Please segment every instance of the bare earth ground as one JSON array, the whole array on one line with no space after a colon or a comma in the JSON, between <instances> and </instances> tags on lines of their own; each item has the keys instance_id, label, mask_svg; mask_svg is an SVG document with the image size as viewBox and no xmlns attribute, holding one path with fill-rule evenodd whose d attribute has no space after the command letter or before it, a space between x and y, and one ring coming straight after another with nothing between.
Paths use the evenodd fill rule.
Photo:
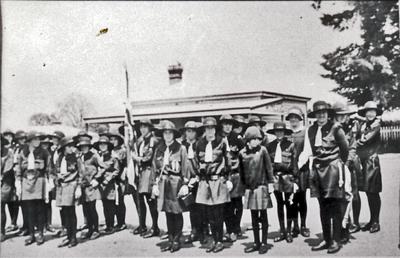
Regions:
<instances>
[{"instance_id":1,"label":"bare earth ground","mask_svg":"<svg viewBox=\"0 0 400 258\"><path fill-rule=\"evenodd\" d=\"M168 256L251 256L251 254L244 254L243 250L247 244L251 244L253 239L252 231L244 231L251 223L250 212L246 209L243 214L242 225L244 237L233 244L225 243L226 249L217 254L206 254L204 249L197 241L192 245L184 245L180 251L174 254L160 252L160 246L165 245L166 241L159 238L144 239L133 235L127 230L110 235L103 236L96 240L84 242L80 239L80 244L74 248L57 248L58 243L62 240L46 233L46 241L42 246L32 245L25 248L24 243L25 237L12 237L11 233L8 239L1 244L1 257L78 257L157 256L161 257ZM400 154L386 154L380 156L382 168L383 183L381 221L381 231L374 234L360 232L353 235L350 243L345 246L336 256L400 256L400 251L397 247L399 243L399 210ZM273 243L272 238L277 235L278 227L276 208L268 210L270 228L269 241L270 249L266 255L271 256L318 256L327 255L326 251L316 252L311 252L311 246L319 243L321 235L321 228L319 219L318 204L315 199L309 199L309 213L307 222L312 234L307 240L301 236L295 239L293 243L289 244L284 241L279 243ZM127 212L127 222L130 228L137 225L138 221L133 202L130 196L126 196ZM364 193L361 193L362 205L360 222L364 223L369 220L367 201ZM189 215L185 212L184 217L184 234L186 235L190 232ZM53 202L53 224L60 225L59 213ZM165 215L161 213L159 219L160 227L166 231ZM77 207L78 225L82 224L83 220L81 207ZM104 222L101 202L98 202L97 206L101 222ZM146 224L150 225L149 213ZM19 225L22 219L19 218Z\"/></svg>"}]
</instances>

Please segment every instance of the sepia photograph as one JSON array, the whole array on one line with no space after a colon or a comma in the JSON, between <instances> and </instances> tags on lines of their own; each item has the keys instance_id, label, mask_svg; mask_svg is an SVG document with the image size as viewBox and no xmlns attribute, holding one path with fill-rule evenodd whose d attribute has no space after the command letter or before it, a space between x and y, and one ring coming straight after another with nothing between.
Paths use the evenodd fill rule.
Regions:
<instances>
[{"instance_id":1,"label":"sepia photograph","mask_svg":"<svg viewBox=\"0 0 400 258\"><path fill-rule=\"evenodd\" d=\"M0 0L0 24L1 82L0 95L1 175L1 232L0 257L67 257L262 257L330 257L400 257L400 55L399 0L330 1L314 0L292 1L112 1Z\"/></svg>"}]
</instances>

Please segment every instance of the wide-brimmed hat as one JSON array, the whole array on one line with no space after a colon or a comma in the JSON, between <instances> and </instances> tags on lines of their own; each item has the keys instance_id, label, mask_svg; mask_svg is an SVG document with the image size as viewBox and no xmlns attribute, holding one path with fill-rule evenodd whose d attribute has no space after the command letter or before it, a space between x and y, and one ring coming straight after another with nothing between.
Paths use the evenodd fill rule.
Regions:
<instances>
[{"instance_id":1,"label":"wide-brimmed hat","mask_svg":"<svg viewBox=\"0 0 400 258\"><path fill-rule=\"evenodd\" d=\"M107 144L109 149L112 149L113 147L111 142L110 141L108 136L104 135L103 135L101 136L100 136L98 141L93 144L93 147L98 150L99 150L99 145L103 143Z\"/></svg>"},{"instance_id":2,"label":"wide-brimmed hat","mask_svg":"<svg viewBox=\"0 0 400 258\"><path fill-rule=\"evenodd\" d=\"M65 134L63 132L59 131L55 131L49 136L54 137L60 139L64 138L65 136Z\"/></svg>"},{"instance_id":3,"label":"wide-brimmed hat","mask_svg":"<svg viewBox=\"0 0 400 258\"><path fill-rule=\"evenodd\" d=\"M93 146L91 143L91 141L87 140L84 140L80 141L75 145L79 148L83 146L89 146L89 148Z\"/></svg>"},{"instance_id":4,"label":"wide-brimmed hat","mask_svg":"<svg viewBox=\"0 0 400 258\"><path fill-rule=\"evenodd\" d=\"M71 138L76 142L78 142L80 137L86 137L90 139L90 141L93 137L90 135L85 131L79 131L81 132L77 132L79 133Z\"/></svg>"},{"instance_id":5,"label":"wide-brimmed hat","mask_svg":"<svg viewBox=\"0 0 400 258\"><path fill-rule=\"evenodd\" d=\"M135 122L135 126L137 126L137 128L140 128L141 125L146 125L150 127L151 128L155 127L154 126L150 119L145 118L140 120L136 123Z\"/></svg>"},{"instance_id":6,"label":"wide-brimmed hat","mask_svg":"<svg viewBox=\"0 0 400 258\"><path fill-rule=\"evenodd\" d=\"M285 136L286 135L288 135L292 134L293 131L289 129L286 128L286 124L283 122L282 122L278 121L280 122L275 122L273 126L273 129L267 130L267 133L271 134L275 134L278 130L284 131Z\"/></svg>"},{"instance_id":7,"label":"wide-brimmed hat","mask_svg":"<svg viewBox=\"0 0 400 258\"><path fill-rule=\"evenodd\" d=\"M111 130L108 134L109 138L113 137L117 138L119 143L117 144L120 145L124 144L124 137L120 134L118 129L115 129Z\"/></svg>"},{"instance_id":8,"label":"wide-brimmed hat","mask_svg":"<svg viewBox=\"0 0 400 258\"><path fill-rule=\"evenodd\" d=\"M24 138L28 137L27 136L27 135L23 130L20 130L16 131L15 135L15 139L18 140Z\"/></svg>"},{"instance_id":9,"label":"wide-brimmed hat","mask_svg":"<svg viewBox=\"0 0 400 258\"><path fill-rule=\"evenodd\" d=\"M42 134L41 137L41 143L43 144L47 144L45 143L52 145L53 143L51 139L51 136L46 134Z\"/></svg>"},{"instance_id":10,"label":"wide-brimmed hat","mask_svg":"<svg viewBox=\"0 0 400 258\"><path fill-rule=\"evenodd\" d=\"M251 126L255 124L255 123L259 123L261 127L265 126L266 125L266 121L262 120L261 119L259 116L255 115L251 115L249 116L248 125Z\"/></svg>"},{"instance_id":11,"label":"wide-brimmed hat","mask_svg":"<svg viewBox=\"0 0 400 258\"><path fill-rule=\"evenodd\" d=\"M15 133L11 130L10 129L6 129L5 132L4 130L2 134L5 135L10 135L14 138L15 137Z\"/></svg>"},{"instance_id":12,"label":"wide-brimmed hat","mask_svg":"<svg viewBox=\"0 0 400 258\"><path fill-rule=\"evenodd\" d=\"M313 105L313 111L308 114L308 117L311 118L315 118L316 113L322 111L327 111L329 116L335 115L334 114L334 112L330 105L327 102L323 101L316 101Z\"/></svg>"},{"instance_id":13,"label":"wide-brimmed hat","mask_svg":"<svg viewBox=\"0 0 400 258\"><path fill-rule=\"evenodd\" d=\"M60 148L58 150L59 153L63 152L65 148L65 147L69 146L73 146L75 145L75 141L70 137L65 137L61 139L60 144Z\"/></svg>"},{"instance_id":14,"label":"wide-brimmed hat","mask_svg":"<svg viewBox=\"0 0 400 258\"><path fill-rule=\"evenodd\" d=\"M221 117L219 119L219 124L222 125L222 123L231 123L232 125L236 125L237 123L237 122L232 116L228 114L223 114L225 115L221 115Z\"/></svg>"},{"instance_id":15,"label":"wide-brimmed hat","mask_svg":"<svg viewBox=\"0 0 400 258\"><path fill-rule=\"evenodd\" d=\"M371 110L376 110L378 116L382 115L383 111L381 108L379 108L377 103L373 101L367 101L362 108L358 110L358 115L365 117L365 115L366 111Z\"/></svg>"},{"instance_id":16,"label":"wide-brimmed hat","mask_svg":"<svg viewBox=\"0 0 400 258\"><path fill-rule=\"evenodd\" d=\"M162 137L163 132L167 130L169 130L173 132L174 133L174 137L176 138L180 137L180 133L173 122L169 120L164 120L160 121L160 128L155 131L156 135L160 137Z\"/></svg>"},{"instance_id":17,"label":"wide-brimmed hat","mask_svg":"<svg viewBox=\"0 0 400 258\"><path fill-rule=\"evenodd\" d=\"M182 129L181 127L180 130L180 131L182 135L186 130L191 129L197 132L197 133L199 132L199 128L200 126L198 122L192 121L187 121Z\"/></svg>"},{"instance_id":18,"label":"wide-brimmed hat","mask_svg":"<svg viewBox=\"0 0 400 258\"><path fill-rule=\"evenodd\" d=\"M2 134L1 136L1 146L5 146L9 144L9 142Z\"/></svg>"},{"instance_id":19,"label":"wide-brimmed hat","mask_svg":"<svg viewBox=\"0 0 400 258\"><path fill-rule=\"evenodd\" d=\"M240 115L234 115L233 118L236 121L236 125L234 126L245 126L247 124L245 119L244 116Z\"/></svg>"},{"instance_id":20,"label":"wide-brimmed hat","mask_svg":"<svg viewBox=\"0 0 400 258\"><path fill-rule=\"evenodd\" d=\"M27 140L25 141L29 142L33 139L35 138L39 138L40 141L40 139L42 135L42 134L36 131L31 131L29 132L28 132L27 136Z\"/></svg>"},{"instance_id":21,"label":"wide-brimmed hat","mask_svg":"<svg viewBox=\"0 0 400 258\"><path fill-rule=\"evenodd\" d=\"M255 126L251 126L247 128L244 134L244 137L246 141L250 141L252 139L261 139L263 138L261 133L260 129L259 129Z\"/></svg>"},{"instance_id":22,"label":"wide-brimmed hat","mask_svg":"<svg viewBox=\"0 0 400 258\"><path fill-rule=\"evenodd\" d=\"M303 119L303 117L304 115L302 111L299 107L291 107L288 111L287 115L285 119L287 122L290 118L290 116L295 116L299 118L301 122Z\"/></svg>"},{"instance_id":23,"label":"wide-brimmed hat","mask_svg":"<svg viewBox=\"0 0 400 258\"><path fill-rule=\"evenodd\" d=\"M350 115L356 113L356 111L350 109L348 105L346 103L338 101L339 102L335 102L332 106L333 111L334 109L335 114L340 115Z\"/></svg>"},{"instance_id":24,"label":"wide-brimmed hat","mask_svg":"<svg viewBox=\"0 0 400 258\"><path fill-rule=\"evenodd\" d=\"M206 117L205 119L204 117L203 123L201 127L205 128L206 127L215 127L217 126L217 122L215 118L213 117Z\"/></svg>"}]
</instances>

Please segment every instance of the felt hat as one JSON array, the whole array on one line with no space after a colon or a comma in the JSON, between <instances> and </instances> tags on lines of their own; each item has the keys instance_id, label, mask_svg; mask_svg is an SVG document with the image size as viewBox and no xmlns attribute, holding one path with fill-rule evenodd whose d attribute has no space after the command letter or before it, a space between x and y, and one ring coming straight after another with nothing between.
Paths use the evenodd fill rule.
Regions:
<instances>
[{"instance_id":1,"label":"felt hat","mask_svg":"<svg viewBox=\"0 0 400 258\"><path fill-rule=\"evenodd\" d=\"M362 108L358 110L358 115L365 117L365 113L369 110L376 110L378 116L382 115L383 111L381 108L379 108L377 103L373 101L367 101Z\"/></svg>"},{"instance_id":2,"label":"felt hat","mask_svg":"<svg viewBox=\"0 0 400 258\"><path fill-rule=\"evenodd\" d=\"M329 116L332 116L334 113L333 109L331 107L327 102L323 101L316 101L313 105L313 110L308 115L309 118L315 118L316 113L320 112L321 111L327 111Z\"/></svg>"},{"instance_id":3,"label":"felt hat","mask_svg":"<svg viewBox=\"0 0 400 258\"><path fill-rule=\"evenodd\" d=\"M259 123L261 127L265 126L266 125L266 121L262 120L261 119L259 116L255 115L250 115L249 118L248 125L251 126L255 124L255 123Z\"/></svg>"},{"instance_id":4,"label":"felt hat","mask_svg":"<svg viewBox=\"0 0 400 258\"><path fill-rule=\"evenodd\" d=\"M285 135L289 135L292 134L293 131L289 129L286 128L286 124L283 122L278 121L280 122L275 122L273 126L273 129L267 130L267 133L271 134L275 134L278 130L284 131Z\"/></svg>"},{"instance_id":5,"label":"felt hat","mask_svg":"<svg viewBox=\"0 0 400 258\"><path fill-rule=\"evenodd\" d=\"M162 137L163 132L167 130L169 130L173 132L174 133L174 137L176 138L180 137L180 133L173 122L169 120L162 120L160 123L160 128L156 130L156 135Z\"/></svg>"},{"instance_id":6,"label":"felt hat","mask_svg":"<svg viewBox=\"0 0 400 258\"><path fill-rule=\"evenodd\" d=\"M109 151L113 147L110 141L108 136L104 135L100 136L98 141L93 144L93 147L98 150L99 150L99 145L104 143L108 145L108 147Z\"/></svg>"},{"instance_id":7,"label":"felt hat","mask_svg":"<svg viewBox=\"0 0 400 258\"><path fill-rule=\"evenodd\" d=\"M252 139L260 139L264 138L262 137L260 129L259 129L255 126L251 126L247 128L244 134L244 137L246 141L250 141Z\"/></svg>"},{"instance_id":8,"label":"felt hat","mask_svg":"<svg viewBox=\"0 0 400 258\"><path fill-rule=\"evenodd\" d=\"M75 141L70 137L65 137L61 139L60 144L60 148L58 150L59 153L63 152L65 148L65 147L69 146L73 146L75 145Z\"/></svg>"},{"instance_id":9,"label":"felt hat","mask_svg":"<svg viewBox=\"0 0 400 258\"><path fill-rule=\"evenodd\" d=\"M288 111L287 115L285 119L287 121L289 121L290 117L290 116L294 116L298 117L301 122L303 119L304 114L303 114L302 110L298 107L294 106L295 107L291 107Z\"/></svg>"}]
</instances>

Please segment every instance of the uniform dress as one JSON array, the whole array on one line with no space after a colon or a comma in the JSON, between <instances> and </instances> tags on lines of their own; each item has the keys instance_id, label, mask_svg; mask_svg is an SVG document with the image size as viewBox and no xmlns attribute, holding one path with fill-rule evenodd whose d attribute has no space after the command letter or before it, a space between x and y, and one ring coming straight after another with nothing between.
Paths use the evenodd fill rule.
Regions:
<instances>
[{"instance_id":1,"label":"uniform dress","mask_svg":"<svg viewBox=\"0 0 400 258\"><path fill-rule=\"evenodd\" d=\"M294 204L296 207L296 213L300 213L301 227L304 231L306 228L307 206L306 192L309 187L309 166L306 165L301 168L298 168L297 182L299 189L294 195ZM293 131L291 136L291 140L294 144L295 153L296 153L294 162L298 165L298 159L300 154L303 150L304 146L305 135L306 129L299 129L301 130ZM298 230L298 215L296 214L294 220L295 219L294 230Z\"/></svg>"},{"instance_id":2,"label":"uniform dress","mask_svg":"<svg viewBox=\"0 0 400 258\"><path fill-rule=\"evenodd\" d=\"M240 151L244 146L243 140L240 139L238 134L231 132L226 138L228 149L229 159L230 157L231 168L229 172L228 178L232 183L233 187L230 192L231 202L226 203L224 212L226 228L228 234L234 233L239 234L241 233L241 229L240 225L243 212L243 203L242 198L244 194L244 186L241 179L239 171L239 161L238 157Z\"/></svg>"},{"instance_id":3,"label":"uniform dress","mask_svg":"<svg viewBox=\"0 0 400 258\"><path fill-rule=\"evenodd\" d=\"M272 204L268 188L268 184L271 184L275 182L271 160L267 150L264 146L261 145L253 149L251 149L247 146L240 151L239 156L240 175L245 188L244 201L244 209L251 209L252 221L252 225L254 236L254 241L256 245L260 245L259 226L259 221L262 225L262 243L266 244L268 233L268 225L267 208L272 208Z\"/></svg>"},{"instance_id":4,"label":"uniform dress","mask_svg":"<svg viewBox=\"0 0 400 258\"><path fill-rule=\"evenodd\" d=\"M226 143L220 136L216 136L214 140L209 143L205 137L202 137L199 141L196 150L196 161L199 165L198 175L200 180L195 202L203 205L209 222L211 226L214 242L218 243L222 242L223 234L223 213L224 204L230 201L230 195L226 183L230 166Z\"/></svg>"},{"instance_id":5,"label":"uniform dress","mask_svg":"<svg viewBox=\"0 0 400 258\"><path fill-rule=\"evenodd\" d=\"M118 198L119 196L118 204L116 207L117 227L121 227L125 225L126 209L125 203L124 200L124 196L127 184L127 180L125 168L127 167L127 154L126 149L123 145L119 145L119 146L113 148L112 152L112 156L118 161L119 165L119 173L116 179L116 183L118 187Z\"/></svg>"},{"instance_id":6,"label":"uniform dress","mask_svg":"<svg viewBox=\"0 0 400 258\"><path fill-rule=\"evenodd\" d=\"M95 187L91 186L92 180L96 180L100 184L102 181L103 174L106 167L105 163L102 162L98 154L91 151L85 153L81 153L80 158L82 160L84 169L83 170L81 186L82 188L82 200L81 200L83 208L87 221L89 236L94 232L98 232L98 214L96 208L96 201L102 199L100 190L99 186Z\"/></svg>"},{"instance_id":7,"label":"uniform dress","mask_svg":"<svg viewBox=\"0 0 400 258\"><path fill-rule=\"evenodd\" d=\"M106 231L111 231L114 227L114 221L116 213L116 202L118 202L118 186L116 183L116 179L120 173L118 160L111 156L111 152L107 150L103 152L99 151L100 160L107 166L104 170L102 178L100 190L101 192L103 206L103 210L106 224Z\"/></svg>"},{"instance_id":8,"label":"uniform dress","mask_svg":"<svg viewBox=\"0 0 400 258\"><path fill-rule=\"evenodd\" d=\"M35 148L31 151L27 144L21 151L18 157L16 168L16 178L21 184L21 198L28 221L28 228L30 236L34 239L34 227L37 226L40 235L42 235L46 217L45 211L46 185L46 180L49 176L50 164L50 156L49 152L40 147Z\"/></svg>"},{"instance_id":9,"label":"uniform dress","mask_svg":"<svg viewBox=\"0 0 400 258\"><path fill-rule=\"evenodd\" d=\"M166 213L168 233L170 243L179 243L180 236L182 235L183 221L182 213L188 209L183 202L178 196L178 193L182 186L188 184L190 177L189 161L187 157L186 148L175 140L171 145L167 146L164 142L161 142L156 149L153 159L153 167L156 178L158 178L159 194L157 201L158 210Z\"/></svg>"},{"instance_id":10,"label":"uniform dress","mask_svg":"<svg viewBox=\"0 0 400 258\"><path fill-rule=\"evenodd\" d=\"M348 156L348 144L343 130L340 124L329 121L320 128L316 122L308 128L308 137L310 142L313 155L313 162L312 171L310 171L310 184L311 196L318 198L320 206L320 214L324 240L329 246L335 242L338 243L341 239L341 228L342 218L341 207L344 196L344 163ZM321 134L321 137L316 137Z\"/></svg>"},{"instance_id":11,"label":"uniform dress","mask_svg":"<svg viewBox=\"0 0 400 258\"><path fill-rule=\"evenodd\" d=\"M362 176L361 178L362 182L359 187L360 190L366 192L369 204L370 212L370 224L375 223L379 223L379 219L381 202L379 194L382 190L382 186L381 169L378 155L378 151L381 143L380 134L381 123L379 119L376 119L372 121L367 121L362 124L360 130L360 137L357 141L357 153L360 158L362 166Z\"/></svg>"},{"instance_id":12,"label":"uniform dress","mask_svg":"<svg viewBox=\"0 0 400 258\"><path fill-rule=\"evenodd\" d=\"M146 210L145 199L148 205L152 220L152 229L158 231L158 219L157 202L154 197L151 196L152 188L154 181L154 175L152 169L152 160L154 152L157 142L156 138L152 136L151 132L146 135L141 135L138 139L136 145L140 162L137 162L138 167L139 171L138 194L139 208L139 228L144 232L146 228Z\"/></svg>"},{"instance_id":13,"label":"uniform dress","mask_svg":"<svg viewBox=\"0 0 400 258\"><path fill-rule=\"evenodd\" d=\"M191 236L191 240L199 238L200 242L203 242L206 235L207 224L204 220L205 216L204 211L201 206L203 206L195 202L189 207L190 217L190 222L192 230ZM190 173L190 178L195 178L198 173L198 165L195 158L195 153L197 145L197 140L190 143L186 140L182 140L182 144L186 149L188 160L188 166ZM198 183L194 183L192 188L189 189L193 197L197 196Z\"/></svg>"},{"instance_id":14,"label":"uniform dress","mask_svg":"<svg viewBox=\"0 0 400 258\"><path fill-rule=\"evenodd\" d=\"M286 233L291 235L292 222L295 218L296 212L295 206L293 201L294 195L294 184L298 182L297 173L297 164L295 163L296 151L294 144L285 137L280 140L276 139L268 144L268 149L273 165L273 169L276 182L274 185L274 192L277 202L277 209L280 226L280 232L282 235ZM287 226L285 229L285 214L284 207L286 207L286 214Z\"/></svg>"},{"instance_id":15,"label":"uniform dress","mask_svg":"<svg viewBox=\"0 0 400 258\"><path fill-rule=\"evenodd\" d=\"M1 168L1 234L5 236L6 215L5 208L5 204L16 200L16 196L14 184L13 182L15 181L13 167L14 163L14 159L12 150L6 147L2 147L1 150L1 164L0 162Z\"/></svg>"}]
</instances>

